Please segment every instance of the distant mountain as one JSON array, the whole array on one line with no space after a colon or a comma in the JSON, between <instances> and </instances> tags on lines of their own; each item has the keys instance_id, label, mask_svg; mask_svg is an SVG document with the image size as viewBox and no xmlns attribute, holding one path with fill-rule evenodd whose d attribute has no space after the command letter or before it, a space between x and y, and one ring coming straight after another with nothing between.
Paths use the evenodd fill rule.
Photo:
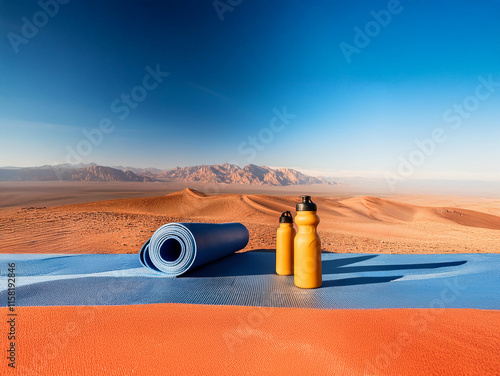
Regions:
<instances>
[{"instance_id":1,"label":"distant mountain","mask_svg":"<svg viewBox=\"0 0 500 376\"><path fill-rule=\"evenodd\" d=\"M200 181L214 183L240 183L244 184L281 186L294 185L317 184L335 184L327 181L320 178L312 177L295 170L286 168L276 169L250 164L241 169L239 166L225 163L217 165L203 165L188 167L177 167L173 169L164 171L156 175L156 178L170 179L186 181Z\"/></svg>"},{"instance_id":2,"label":"distant mountain","mask_svg":"<svg viewBox=\"0 0 500 376\"><path fill-rule=\"evenodd\" d=\"M98 166L94 164L88 167L82 168L70 168L71 165L43 166L28 168L19 168L15 169L9 168L0 168L0 181L52 181L56 180L75 181L119 181L148 182L155 181L152 177L138 175L130 171L124 171L108 167Z\"/></svg>"},{"instance_id":3,"label":"distant mountain","mask_svg":"<svg viewBox=\"0 0 500 376\"><path fill-rule=\"evenodd\" d=\"M151 182L156 180L146 176L138 175L131 171L124 171L117 169L109 167L98 166L86 167L88 168L79 169L71 171L71 180L84 181L120 181L143 182Z\"/></svg>"},{"instance_id":4,"label":"distant mountain","mask_svg":"<svg viewBox=\"0 0 500 376\"><path fill-rule=\"evenodd\" d=\"M318 184L335 184L337 183L306 175L296 170L286 168L274 169L267 167L250 164L242 168L236 165L229 164L209 165L203 165L188 167L178 167L168 170L161 170L153 168L145 169L117 166L117 168L100 166L93 163L88 165L74 165L64 164L52 166L44 166L24 168L0 168L0 181L51 181L55 180L76 181L127 181L136 182L171 181L222 183L228 184L232 183L279 186Z\"/></svg>"},{"instance_id":5,"label":"distant mountain","mask_svg":"<svg viewBox=\"0 0 500 376\"><path fill-rule=\"evenodd\" d=\"M160 173L164 171L164 170L159 169L150 167L151 168L141 168L118 166L112 166L113 168L118 169L124 171L131 171L138 175L153 176Z\"/></svg>"},{"instance_id":6,"label":"distant mountain","mask_svg":"<svg viewBox=\"0 0 500 376\"><path fill-rule=\"evenodd\" d=\"M69 176L67 171L59 168L49 169L41 167L35 167L31 168L0 168L0 181L42 181L65 180L70 180L70 176ZM62 176L59 180L58 176Z\"/></svg>"}]
</instances>

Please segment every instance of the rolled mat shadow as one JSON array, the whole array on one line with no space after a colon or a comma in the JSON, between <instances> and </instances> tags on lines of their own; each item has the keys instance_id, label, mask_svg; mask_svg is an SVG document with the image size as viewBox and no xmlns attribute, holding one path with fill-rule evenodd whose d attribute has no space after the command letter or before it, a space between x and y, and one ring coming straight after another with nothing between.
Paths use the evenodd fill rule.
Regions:
<instances>
[{"instance_id":1,"label":"rolled mat shadow","mask_svg":"<svg viewBox=\"0 0 500 376\"><path fill-rule=\"evenodd\" d=\"M143 246L139 254L141 263L146 267L173 277L182 275L189 270L216 260L242 249L246 246L249 240L249 233L245 226L240 223L211 224L207 223L170 223L161 226Z\"/></svg>"}]
</instances>

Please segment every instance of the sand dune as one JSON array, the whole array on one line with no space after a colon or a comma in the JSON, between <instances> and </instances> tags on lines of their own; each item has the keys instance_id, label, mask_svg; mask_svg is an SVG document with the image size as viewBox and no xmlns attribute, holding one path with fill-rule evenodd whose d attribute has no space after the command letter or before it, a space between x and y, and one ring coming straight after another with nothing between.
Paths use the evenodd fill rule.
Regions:
<instances>
[{"instance_id":1,"label":"sand dune","mask_svg":"<svg viewBox=\"0 0 500 376\"><path fill-rule=\"evenodd\" d=\"M175 217L206 218L232 220L255 218L260 222L269 220L274 223L281 213L286 210L295 211L295 204L299 199L295 197L280 197L268 195L227 194L221 195L209 195L190 188L163 196L113 200L65 206L60 209L75 211L109 211L125 213L165 215ZM397 202L392 200L367 196L346 199L320 198L314 199L318 206L318 214L325 223L353 221L392 223L417 222L452 222L466 226L500 230L500 216L493 215L472 210L447 207L426 207Z\"/></svg>"},{"instance_id":2,"label":"sand dune","mask_svg":"<svg viewBox=\"0 0 500 376\"><path fill-rule=\"evenodd\" d=\"M342 201L347 207L373 219L386 222L397 221L409 222L416 221L445 222L449 221L466 226L500 230L500 216L493 215L471 210L448 207L430 207L420 206L402 203L380 198L370 197L357 197Z\"/></svg>"},{"instance_id":3,"label":"sand dune","mask_svg":"<svg viewBox=\"0 0 500 376\"><path fill-rule=\"evenodd\" d=\"M194 189L187 189L161 196L107 200L45 208L29 208L5 210L0 214L0 227L3 252L98 252L109 253L137 252L139 247L160 224L172 221L230 222L239 220L249 228L251 240L247 249L263 248L272 249L275 245L275 233L281 212L287 210L294 212L298 196L278 196L258 194L231 194L209 195ZM361 196L357 197L315 197L321 222L319 229L325 251L346 252L350 251L419 253L436 252L500 252L500 216L481 211L447 206L424 206L379 197Z\"/></svg>"}]
</instances>

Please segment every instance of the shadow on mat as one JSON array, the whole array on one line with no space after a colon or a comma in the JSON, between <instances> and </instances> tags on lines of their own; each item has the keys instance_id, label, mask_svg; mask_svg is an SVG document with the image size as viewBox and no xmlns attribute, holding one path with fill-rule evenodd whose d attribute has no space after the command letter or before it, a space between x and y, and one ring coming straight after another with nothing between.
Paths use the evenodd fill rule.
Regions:
<instances>
[{"instance_id":1,"label":"shadow on mat","mask_svg":"<svg viewBox=\"0 0 500 376\"><path fill-rule=\"evenodd\" d=\"M246 252L242 253L236 253L215 261L191 270L180 277L213 277L236 276L264 275L269 274L275 274L275 253L267 252Z\"/></svg>"},{"instance_id":2,"label":"shadow on mat","mask_svg":"<svg viewBox=\"0 0 500 376\"><path fill-rule=\"evenodd\" d=\"M349 278L334 280L327 280L322 282L322 286L320 288L324 287L347 286L366 284L383 283L389 282L403 277L402 275L400 276L395 276L373 277L357 277Z\"/></svg>"},{"instance_id":3,"label":"shadow on mat","mask_svg":"<svg viewBox=\"0 0 500 376\"><path fill-rule=\"evenodd\" d=\"M329 271L331 268L332 270L343 266L352 264L372 259L378 256L379 255L365 255L361 256L358 256L341 258L330 260L323 260L322 263L323 273L325 273L325 265Z\"/></svg>"},{"instance_id":4,"label":"shadow on mat","mask_svg":"<svg viewBox=\"0 0 500 376\"><path fill-rule=\"evenodd\" d=\"M188 271L181 277L216 277L239 276L264 275L275 275L275 253L267 250L237 253L225 257L221 259ZM386 265L388 264L371 265L347 266L349 265L369 260L379 256L377 255L361 255L363 256L344 257L336 259L322 261L322 269L323 275L333 274L404 270L429 269L457 266L465 264L466 260L458 261L426 263L400 264ZM383 277L370 277L348 278L349 284L356 284L386 282L400 277L385 276ZM330 283L340 283L336 286L341 286L341 282L330 281Z\"/></svg>"},{"instance_id":5,"label":"shadow on mat","mask_svg":"<svg viewBox=\"0 0 500 376\"><path fill-rule=\"evenodd\" d=\"M211 277L234 276L266 275L270 274L275 275L275 250L267 250L256 251L232 254L221 259L189 271L182 276L188 277ZM339 267L367 260L378 256L376 255L367 255L352 257L340 258L336 260L324 260L322 263L323 266L328 263L328 268L337 270Z\"/></svg>"},{"instance_id":6,"label":"shadow on mat","mask_svg":"<svg viewBox=\"0 0 500 376\"><path fill-rule=\"evenodd\" d=\"M339 265L337 261L343 261L341 260L326 260L322 262L323 274L357 273L361 272L380 271L406 270L425 269L433 269L445 267L459 266L465 264L466 260L459 261L443 262L425 263L405 264L383 265L352 266L346 267Z\"/></svg>"}]
</instances>

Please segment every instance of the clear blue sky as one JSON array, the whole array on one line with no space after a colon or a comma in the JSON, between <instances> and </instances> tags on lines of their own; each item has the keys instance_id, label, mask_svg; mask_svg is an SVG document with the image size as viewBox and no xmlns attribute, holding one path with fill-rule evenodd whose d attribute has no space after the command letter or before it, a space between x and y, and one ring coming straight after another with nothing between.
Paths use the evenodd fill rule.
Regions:
<instances>
[{"instance_id":1,"label":"clear blue sky","mask_svg":"<svg viewBox=\"0 0 500 376\"><path fill-rule=\"evenodd\" d=\"M316 174L379 176L387 171L397 171L401 158L408 158L417 148L415 140L429 138L437 127L444 130L447 138L416 168L413 176L500 179L500 85L480 89L481 99L469 98L468 112L457 120L456 113L448 113L448 122L442 116L470 96L474 97L481 78L500 82L500 1L400 1L386 26L376 26L372 11L388 10L388 1L283 1L244 0L219 16L212 1L75 1L50 9L55 15L44 17L37 2L0 0L0 165L28 166L66 162L73 149L81 161L101 164L164 168L229 162L298 168ZM135 95L147 95L126 114L120 98L142 83L149 67L170 73L152 91L136 88ZM110 118L113 129L88 150L83 131L98 128L102 118ZM355 44L356 27L373 34L367 47ZM278 119L270 129L274 109L284 111L291 115L284 127ZM26 21L44 24L34 36L25 25ZM359 48L346 59L341 44ZM249 143L248 137L256 137L258 144ZM146 82L154 87L154 78Z\"/></svg>"}]
</instances>

